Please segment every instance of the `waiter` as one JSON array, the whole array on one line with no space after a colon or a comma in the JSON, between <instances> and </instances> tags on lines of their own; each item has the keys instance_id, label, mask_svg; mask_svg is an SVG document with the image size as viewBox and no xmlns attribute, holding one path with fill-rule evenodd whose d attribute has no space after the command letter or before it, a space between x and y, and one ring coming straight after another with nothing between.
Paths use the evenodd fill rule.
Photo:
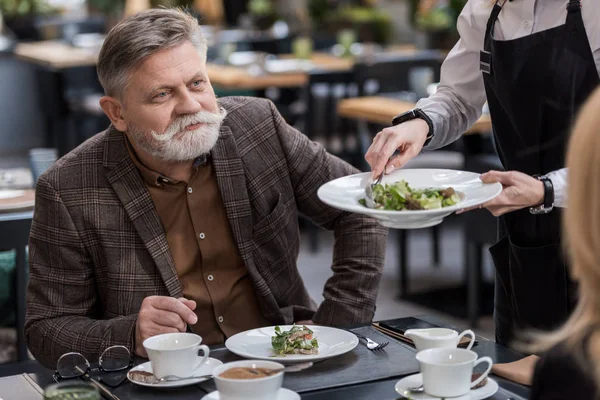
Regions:
<instances>
[{"instance_id":1,"label":"waiter","mask_svg":"<svg viewBox=\"0 0 600 400\"><path fill-rule=\"evenodd\" d=\"M488 100L496 146L506 172L492 171L481 176L484 183L499 182L503 185L502 194L484 206L500 219L500 241L490 249L496 267L495 306L496 342L508 345L518 330L528 328L549 330L564 322L574 306L575 294L569 281L564 256L561 251L561 207L566 207L567 172L564 168L564 159L570 127L580 106L599 83L600 47L600 0L517 0L511 1L469 0L457 21L460 39L443 64L437 93L418 102L416 110L395 117L392 126L378 133L365 157L371 166L374 176L401 167L423 149L437 149L456 140L480 117L483 104ZM400 150L400 155L389 159L396 150Z\"/></svg>"}]
</instances>

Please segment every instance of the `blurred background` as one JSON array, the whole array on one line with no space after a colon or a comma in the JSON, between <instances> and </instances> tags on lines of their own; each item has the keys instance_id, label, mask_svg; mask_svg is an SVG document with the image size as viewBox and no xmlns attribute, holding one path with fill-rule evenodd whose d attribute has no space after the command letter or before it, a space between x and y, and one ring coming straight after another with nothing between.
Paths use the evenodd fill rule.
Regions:
<instances>
[{"instance_id":1,"label":"blurred background","mask_svg":"<svg viewBox=\"0 0 600 400\"><path fill-rule=\"evenodd\" d=\"M363 157L374 135L391 122L392 117L413 108L417 100L435 92L442 61L458 39L456 19L467 0L33 0L0 0L0 363L18 362L28 357L22 333L27 275L27 243L34 202L34 190L36 177L60 157L109 125L97 102L103 94L94 69L105 34L122 18L153 6L184 7L196 14L209 42L207 70L218 96L243 95L271 98L289 124L363 171L369 170ZM437 313L460 327L472 327L485 336L492 337L493 273L486 249L496 236L496 220L483 210L448 218L440 226L424 230L389 232L385 270L375 319ZM482 117L462 139L447 148L418 156L408 168L448 168L483 172L500 166L490 136L491 124L485 109ZM303 244L298 264L311 295L319 302L325 280L330 276L333 237L300 215Z\"/></svg>"}]
</instances>

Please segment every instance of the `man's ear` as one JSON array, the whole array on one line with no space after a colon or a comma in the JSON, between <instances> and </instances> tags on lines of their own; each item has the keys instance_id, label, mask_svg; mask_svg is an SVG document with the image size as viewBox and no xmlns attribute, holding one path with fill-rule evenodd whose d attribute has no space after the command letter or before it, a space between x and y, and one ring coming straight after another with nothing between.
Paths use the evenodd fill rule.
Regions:
<instances>
[{"instance_id":1,"label":"man's ear","mask_svg":"<svg viewBox=\"0 0 600 400\"><path fill-rule=\"evenodd\" d=\"M122 115L122 111L123 107L120 101L113 97L107 96L103 96L100 100L100 105L107 116L110 120L113 126L118 130L123 132L127 132L127 125Z\"/></svg>"}]
</instances>

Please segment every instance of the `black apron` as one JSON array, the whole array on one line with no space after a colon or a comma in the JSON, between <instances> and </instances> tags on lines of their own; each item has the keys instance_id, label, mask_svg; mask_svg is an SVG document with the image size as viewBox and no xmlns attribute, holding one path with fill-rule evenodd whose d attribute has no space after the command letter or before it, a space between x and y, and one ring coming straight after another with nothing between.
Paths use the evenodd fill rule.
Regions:
<instances>
[{"instance_id":1,"label":"black apron","mask_svg":"<svg viewBox=\"0 0 600 400\"><path fill-rule=\"evenodd\" d=\"M545 174L563 167L569 132L578 109L600 81L583 23L580 1L572 1L568 4L566 21L564 25L514 40L497 41L492 38L494 25L502 8L497 2L489 18L485 36L484 49L481 53L481 65L497 149L505 170L516 170L530 175ZM527 208L500 217L500 241L490 249L496 269L495 309L496 341L507 345L519 330L530 328L547 330L555 328L565 321L575 304L575 290L569 279L561 244L561 211L555 208L550 214L532 215Z\"/></svg>"}]
</instances>

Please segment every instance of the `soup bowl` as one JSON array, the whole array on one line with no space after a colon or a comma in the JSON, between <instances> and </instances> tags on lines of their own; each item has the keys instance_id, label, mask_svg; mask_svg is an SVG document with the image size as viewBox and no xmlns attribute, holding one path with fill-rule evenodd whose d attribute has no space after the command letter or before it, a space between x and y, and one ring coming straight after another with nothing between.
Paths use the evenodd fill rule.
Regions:
<instances>
[{"instance_id":1,"label":"soup bowl","mask_svg":"<svg viewBox=\"0 0 600 400\"><path fill-rule=\"evenodd\" d=\"M233 368L262 368L276 370L281 370L285 367L277 362L257 360L244 360L224 364L217 367L213 370L213 378L219 393L220 400L276 400L278 392L282 385L284 375L283 371L278 372L265 377L260 377L253 379L238 379L226 378L221 376L224 372Z\"/></svg>"}]
</instances>

